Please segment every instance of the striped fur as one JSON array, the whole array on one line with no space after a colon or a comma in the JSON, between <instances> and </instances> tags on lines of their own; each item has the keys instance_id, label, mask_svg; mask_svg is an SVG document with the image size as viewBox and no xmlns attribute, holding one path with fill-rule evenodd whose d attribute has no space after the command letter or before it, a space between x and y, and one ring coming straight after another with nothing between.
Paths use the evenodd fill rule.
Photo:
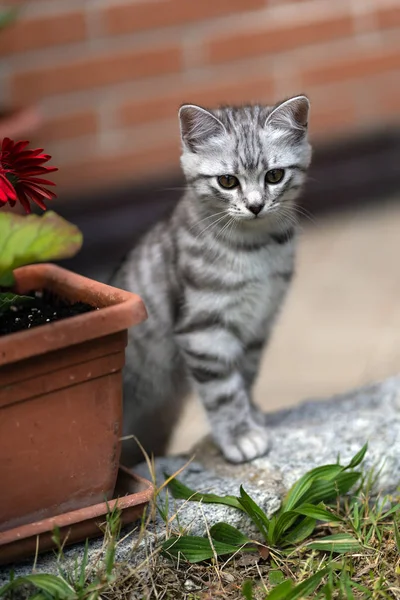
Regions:
<instances>
[{"instance_id":1,"label":"striped fur","mask_svg":"<svg viewBox=\"0 0 400 600\"><path fill-rule=\"evenodd\" d=\"M308 100L302 96L286 101L275 107L250 106L209 111L193 105L184 105L180 111L182 150L181 164L187 180L187 190L170 218L155 226L130 254L114 279L114 284L137 293L144 299L149 315L148 321L129 332L124 396L125 434L136 434L148 452L162 453L165 449L174 421L178 418L183 399L191 387L196 390L208 414L213 436L227 459L233 462L249 460L268 451L268 436L263 419L251 402L251 390L257 374L260 357L286 293L293 273L295 248L296 216L294 201L303 185L312 152L307 139ZM224 189L218 182L218 176L233 174L241 184L233 189ZM272 169L284 169L284 176L278 184L266 184L265 174ZM133 444L126 443L124 461L130 465L141 457Z\"/></svg>"}]
</instances>

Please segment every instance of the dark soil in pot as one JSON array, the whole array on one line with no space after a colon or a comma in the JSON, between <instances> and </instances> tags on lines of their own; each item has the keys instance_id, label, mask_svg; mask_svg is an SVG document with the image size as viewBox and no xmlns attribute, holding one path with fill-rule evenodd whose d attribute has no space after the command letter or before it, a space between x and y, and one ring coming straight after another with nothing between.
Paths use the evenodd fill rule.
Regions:
<instances>
[{"instance_id":1,"label":"dark soil in pot","mask_svg":"<svg viewBox=\"0 0 400 600\"><path fill-rule=\"evenodd\" d=\"M88 304L82 302L78 302L71 304L59 297L46 291L36 291L25 295L32 297L32 301L27 303L12 305L8 311L0 315L0 336L9 334L46 324L53 321L56 321L88 312L93 311L98 309Z\"/></svg>"}]
</instances>

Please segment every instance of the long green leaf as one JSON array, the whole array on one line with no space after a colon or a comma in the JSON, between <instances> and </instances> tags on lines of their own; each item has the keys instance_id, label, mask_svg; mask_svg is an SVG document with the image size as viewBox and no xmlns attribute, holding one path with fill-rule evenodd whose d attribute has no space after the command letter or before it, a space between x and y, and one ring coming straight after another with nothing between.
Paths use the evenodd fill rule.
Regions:
<instances>
[{"instance_id":1,"label":"long green leaf","mask_svg":"<svg viewBox=\"0 0 400 600\"><path fill-rule=\"evenodd\" d=\"M214 551L217 556L223 555L234 554L238 550L237 546L215 541L212 547L208 538L196 536L183 536L181 537L171 537L162 544L163 553L168 556L177 559L182 558L191 563L196 563L208 560L214 557Z\"/></svg>"},{"instance_id":2,"label":"long green leaf","mask_svg":"<svg viewBox=\"0 0 400 600\"><path fill-rule=\"evenodd\" d=\"M349 534L333 534L335 535L330 535L311 542L307 544L308 548L316 550L336 553L340 554L350 552L358 552L362 548L357 540Z\"/></svg>"},{"instance_id":3,"label":"long green leaf","mask_svg":"<svg viewBox=\"0 0 400 600\"><path fill-rule=\"evenodd\" d=\"M320 584L324 577L329 574L330 568L326 567L313 575L306 580L296 586L290 591L286 597L286 600L299 600L305 598L314 592Z\"/></svg>"},{"instance_id":4,"label":"long green leaf","mask_svg":"<svg viewBox=\"0 0 400 600\"><path fill-rule=\"evenodd\" d=\"M282 536L289 528L293 526L296 521L300 518L299 514L294 511L289 510L282 513L277 516L275 521L270 521L274 523L274 528L270 527L270 532L269 536L271 545L279 544Z\"/></svg>"},{"instance_id":5,"label":"long green leaf","mask_svg":"<svg viewBox=\"0 0 400 600\"><path fill-rule=\"evenodd\" d=\"M236 508L242 511L244 510L242 506L236 497L228 495L220 496L210 493L200 493L191 489L175 478L168 483L168 487L174 498L207 503L222 504ZM167 473L163 473L166 479L170 477Z\"/></svg>"},{"instance_id":6,"label":"long green leaf","mask_svg":"<svg viewBox=\"0 0 400 600\"><path fill-rule=\"evenodd\" d=\"M338 496L345 494L349 491L358 480L361 474L357 472L341 472L332 480L318 480L313 482L309 489L301 498L298 502L297 506L304 504L318 504L321 502L327 503L333 500Z\"/></svg>"},{"instance_id":7,"label":"long green leaf","mask_svg":"<svg viewBox=\"0 0 400 600\"><path fill-rule=\"evenodd\" d=\"M52 211L48 211L41 216L33 215L23 216L8 212L0 212L0 285L9 286L13 284L13 270L20 266L45 261L72 257L78 252L82 244L82 235L79 229Z\"/></svg>"},{"instance_id":8,"label":"long green leaf","mask_svg":"<svg viewBox=\"0 0 400 600\"><path fill-rule=\"evenodd\" d=\"M16 578L7 585L0 589L0 596L4 593L14 590L24 584L30 584L42 591L51 595L51 597L57 600L76 600L76 594L73 588L63 579L54 575L48 574L34 574Z\"/></svg>"},{"instance_id":9,"label":"long green leaf","mask_svg":"<svg viewBox=\"0 0 400 600\"><path fill-rule=\"evenodd\" d=\"M267 543L269 540L269 526L270 522L268 518L264 512L257 504L245 491L241 485L240 490L240 496L238 500L243 508L262 534L264 538Z\"/></svg>"},{"instance_id":10,"label":"long green leaf","mask_svg":"<svg viewBox=\"0 0 400 600\"><path fill-rule=\"evenodd\" d=\"M342 472L343 468L341 465L334 464L332 465L327 465L315 468L304 474L292 487L287 494L283 503L283 508L285 511L295 508L304 502L303 498L310 489L313 483L320 480L326 481L330 481L335 478L338 474Z\"/></svg>"},{"instance_id":11,"label":"long green leaf","mask_svg":"<svg viewBox=\"0 0 400 600\"><path fill-rule=\"evenodd\" d=\"M339 523L343 521L343 519L337 515L325 509L324 505L317 505L317 506L310 504L305 504L292 511L294 513L305 516L313 518L319 521L326 522L335 522Z\"/></svg>"},{"instance_id":12,"label":"long green leaf","mask_svg":"<svg viewBox=\"0 0 400 600\"><path fill-rule=\"evenodd\" d=\"M267 595L265 600L286 600L289 594L293 588L293 582L290 580L286 580L277 586Z\"/></svg>"},{"instance_id":13,"label":"long green leaf","mask_svg":"<svg viewBox=\"0 0 400 600\"><path fill-rule=\"evenodd\" d=\"M252 541L236 528L227 523L221 522L214 525L210 528L210 534L214 541L215 540L226 544L230 544L239 547Z\"/></svg>"},{"instance_id":14,"label":"long green leaf","mask_svg":"<svg viewBox=\"0 0 400 600\"><path fill-rule=\"evenodd\" d=\"M356 468L362 461L363 460L368 449L368 443L367 443L359 450L361 451L357 452L355 456L354 456L346 467L344 467L345 470L352 469Z\"/></svg>"},{"instance_id":15,"label":"long green leaf","mask_svg":"<svg viewBox=\"0 0 400 600\"><path fill-rule=\"evenodd\" d=\"M309 517L306 517L297 525L295 527L284 534L282 542L286 545L295 545L300 543L311 535L315 528L316 524L316 520Z\"/></svg>"}]
</instances>

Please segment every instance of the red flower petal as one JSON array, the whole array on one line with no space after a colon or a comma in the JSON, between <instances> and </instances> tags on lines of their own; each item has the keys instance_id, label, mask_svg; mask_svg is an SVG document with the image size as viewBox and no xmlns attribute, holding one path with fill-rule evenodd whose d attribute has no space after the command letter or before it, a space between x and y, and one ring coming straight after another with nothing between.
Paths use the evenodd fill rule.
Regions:
<instances>
[{"instance_id":1,"label":"red flower petal","mask_svg":"<svg viewBox=\"0 0 400 600\"><path fill-rule=\"evenodd\" d=\"M51 159L50 155L46 154L42 148L28 149L29 142L25 141L15 142L8 138L4 138L1 145L0 152L0 202L6 203L8 201L10 204L18 199L26 212L30 212L30 201L34 202L44 210L46 210L44 199L50 200L57 197L55 193L43 187L56 185L49 180L38 177L59 170L55 167L42 166ZM13 176L14 185L6 178L6 173Z\"/></svg>"},{"instance_id":2,"label":"red flower petal","mask_svg":"<svg viewBox=\"0 0 400 600\"><path fill-rule=\"evenodd\" d=\"M14 188L10 182L7 178L3 173L0 173L0 187L7 196L8 198L12 200L16 200L17 196Z\"/></svg>"},{"instance_id":3,"label":"red flower petal","mask_svg":"<svg viewBox=\"0 0 400 600\"><path fill-rule=\"evenodd\" d=\"M24 192L21 189L18 194L18 198L26 213L29 214L31 213L31 209L30 205L29 200L26 196ZM43 209L46 210L46 207Z\"/></svg>"}]
</instances>

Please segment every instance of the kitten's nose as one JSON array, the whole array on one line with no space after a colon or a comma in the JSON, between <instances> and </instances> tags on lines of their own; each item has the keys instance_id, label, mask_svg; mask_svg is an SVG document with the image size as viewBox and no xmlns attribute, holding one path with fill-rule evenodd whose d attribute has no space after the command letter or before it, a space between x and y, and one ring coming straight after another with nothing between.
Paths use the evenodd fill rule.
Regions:
<instances>
[{"instance_id":1,"label":"kitten's nose","mask_svg":"<svg viewBox=\"0 0 400 600\"><path fill-rule=\"evenodd\" d=\"M263 207L263 205L252 205L248 207L251 212L256 215L258 215L261 211Z\"/></svg>"}]
</instances>

